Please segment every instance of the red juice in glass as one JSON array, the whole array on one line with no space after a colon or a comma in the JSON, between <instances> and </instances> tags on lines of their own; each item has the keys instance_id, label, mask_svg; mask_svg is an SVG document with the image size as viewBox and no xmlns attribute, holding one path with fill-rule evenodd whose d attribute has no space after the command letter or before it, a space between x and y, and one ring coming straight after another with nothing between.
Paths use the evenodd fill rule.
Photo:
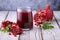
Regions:
<instances>
[{"instance_id":1,"label":"red juice in glass","mask_svg":"<svg viewBox=\"0 0 60 40\"><path fill-rule=\"evenodd\" d=\"M18 8L17 11L17 23L19 26L20 27L24 29L32 29L33 27L33 23L32 10L29 8Z\"/></svg>"}]
</instances>

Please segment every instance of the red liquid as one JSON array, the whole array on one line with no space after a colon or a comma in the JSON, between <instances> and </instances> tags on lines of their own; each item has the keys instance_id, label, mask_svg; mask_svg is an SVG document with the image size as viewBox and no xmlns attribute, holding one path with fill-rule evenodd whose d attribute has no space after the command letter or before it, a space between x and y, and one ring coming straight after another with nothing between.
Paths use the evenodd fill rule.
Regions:
<instances>
[{"instance_id":1,"label":"red liquid","mask_svg":"<svg viewBox=\"0 0 60 40\"><path fill-rule=\"evenodd\" d=\"M17 12L17 23L20 27L25 29L29 28L29 29L33 28L33 23L32 12L22 11L24 12Z\"/></svg>"}]
</instances>

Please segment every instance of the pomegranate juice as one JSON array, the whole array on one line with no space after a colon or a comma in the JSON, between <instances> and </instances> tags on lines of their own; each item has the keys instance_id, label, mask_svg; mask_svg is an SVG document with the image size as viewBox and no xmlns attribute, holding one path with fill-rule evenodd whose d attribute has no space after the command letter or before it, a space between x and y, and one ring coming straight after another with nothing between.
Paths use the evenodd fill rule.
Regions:
<instances>
[{"instance_id":1,"label":"pomegranate juice","mask_svg":"<svg viewBox=\"0 0 60 40\"><path fill-rule=\"evenodd\" d=\"M33 23L32 12L30 11L31 12L25 11L20 11L22 12L17 12L17 23L21 28L26 29L28 28L29 29L33 28Z\"/></svg>"}]
</instances>

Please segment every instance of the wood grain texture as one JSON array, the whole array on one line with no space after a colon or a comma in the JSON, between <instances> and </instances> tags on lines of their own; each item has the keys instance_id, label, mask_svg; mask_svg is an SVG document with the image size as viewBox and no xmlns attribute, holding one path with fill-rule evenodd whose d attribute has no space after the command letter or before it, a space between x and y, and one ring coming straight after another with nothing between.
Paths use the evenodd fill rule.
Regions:
<instances>
[{"instance_id":1,"label":"wood grain texture","mask_svg":"<svg viewBox=\"0 0 60 40\"><path fill-rule=\"evenodd\" d=\"M54 15L58 24L58 25L60 29L60 11L54 11Z\"/></svg>"},{"instance_id":2,"label":"wood grain texture","mask_svg":"<svg viewBox=\"0 0 60 40\"><path fill-rule=\"evenodd\" d=\"M20 35L20 40L30 40L30 31L24 31L23 34Z\"/></svg>"},{"instance_id":3,"label":"wood grain texture","mask_svg":"<svg viewBox=\"0 0 60 40\"><path fill-rule=\"evenodd\" d=\"M4 20L8 12L9 11L0 11L0 22Z\"/></svg>"},{"instance_id":4,"label":"wood grain texture","mask_svg":"<svg viewBox=\"0 0 60 40\"><path fill-rule=\"evenodd\" d=\"M58 31L56 30L55 32L58 34L54 37L56 37L56 40L60 40L60 34L59 36L60 32L60 11L54 11L54 16L59 27Z\"/></svg>"},{"instance_id":5,"label":"wood grain texture","mask_svg":"<svg viewBox=\"0 0 60 40\"><path fill-rule=\"evenodd\" d=\"M17 15L16 11L9 11L9 15L8 15L6 20L8 20L12 22L16 22L17 20Z\"/></svg>"},{"instance_id":6,"label":"wood grain texture","mask_svg":"<svg viewBox=\"0 0 60 40\"><path fill-rule=\"evenodd\" d=\"M6 16L7 16L8 12L9 11L0 11L0 28L1 26L1 22L4 21Z\"/></svg>"}]
</instances>

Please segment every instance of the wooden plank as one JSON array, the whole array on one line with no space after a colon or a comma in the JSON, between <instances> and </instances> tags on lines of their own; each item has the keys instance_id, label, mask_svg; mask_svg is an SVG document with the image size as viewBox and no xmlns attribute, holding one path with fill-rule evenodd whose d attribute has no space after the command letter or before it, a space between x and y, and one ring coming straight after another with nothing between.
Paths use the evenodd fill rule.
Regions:
<instances>
[{"instance_id":1,"label":"wooden plank","mask_svg":"<svg viewBox=\"0 0 60 40\"><path fill-rule=\"evenodd\" d=\"M60 11L54 11L54 15L57 23L59 27L60 28ZM60 32L60 29L58 31L54 31L57 33L56 38L56 40L60 40L60 34L59 36Z\"/></svg>"},{"instance_id":2,"label":"wooden plank","mask_svg":"<svg viewBox=\"0 0 60 40\"><path fill-rule=\"evenodd\" d=\"M37 28L36 31L36 36L37 40L42 40L41 33L41 32L40 28Z\"/></svg>"},{"instance_id":3,"label":"wooden plank","mask_svg":"<svg viewBox=\"0 0 60 40\"><path fill-rule=\"evenodd\" d=\"M41 33L41 32L40 28L34 26L33 30L30 31L30 39L33 40L42 40ZM31 35L32 35L32 36L31 37Z\"/></svg>"},{"instance_id":4,"label":"wooden plank","mask_svg":"<svg viewBox=\"0 0 60 40\"><path fill-rule=\"evenodd\" d=\"M4 20L7 15L8 11L0 11L0 28L1 26L1 22L4 21Z\"/></svg>"},{"instance_id":5,"label":"wooden plank","mask_svg":"<svg viewBox=\"0 0 60 40\"><path fill-rule=\"evenodd\" d=\"M32 29L31 31L30 29L30 40L37 40L36 35L36 30Z\"/></svg>"},{"instance_id":6,"label":"wooden plank","mask_svg":"<svg viewBox=\"0 0 60 40\"><path fill-rule=\"evenodd\" d=\"M1 32L0 33L0 40L18 40L18 37L14 37L13 35L9 35L9 33L5 32L7 33ZM17 36L19 36L18 34Z\"/></svg>"},{"instance_id":7,"label":"wooden plank","mask_svg":"<svg viewBox=\"0 0 60 40\"><path fill-rule=\"evenodd\" d=\"M20 40L30 40L30 31L24 31L22 35L20 35Z\"/></svg>"},{"instance_id":8,"label":"wooden plank","mask_svg":"<svg viewBox=\"0 0 60 40\"><path fill-rule=\"evenodd\" d=\"M53 36L55 40L60 40L60 29L51 29L53 30L49 30L51 31Z\"/></svg>"},{"instance_id":9,"label":"wooden plank","mask_svg":"<svg viewBox=\"0 0 60 40\"><path fill-rule=\"evenodd\" d=\"M54 15L59 26L60 29L60 11L54 11Z\"/></svg>"},{"instance_id":10,"label":"wooden plank","mask_svg":"<svg viewBox=\"0 0 60 40\"><path fill-rule=\"evenodd\" d=\"M4 20L8 12L9 11L0 11L0 22Z\"/></svg>"},{"instance_id":11,"label":"wooden plank","mask_svg":"<svg viewBox=\"0 0 60 40\"><path fill-rule=\"evenodd\" d=\"M43 40L54 40L54 38L50 31L51 30L43 30Z\"/></svg>"},{"instance_id":12,"label":"wooden plank","mask_svg":"<svg viewBox=\"0 0 60 40\"><path fill-rule=\"evenodd\" d=\"M16 11L9 11L9 14L6 20L8 20L12 22L16 22L17 20L17 15Z\"/></svg>"}]
</instances>

